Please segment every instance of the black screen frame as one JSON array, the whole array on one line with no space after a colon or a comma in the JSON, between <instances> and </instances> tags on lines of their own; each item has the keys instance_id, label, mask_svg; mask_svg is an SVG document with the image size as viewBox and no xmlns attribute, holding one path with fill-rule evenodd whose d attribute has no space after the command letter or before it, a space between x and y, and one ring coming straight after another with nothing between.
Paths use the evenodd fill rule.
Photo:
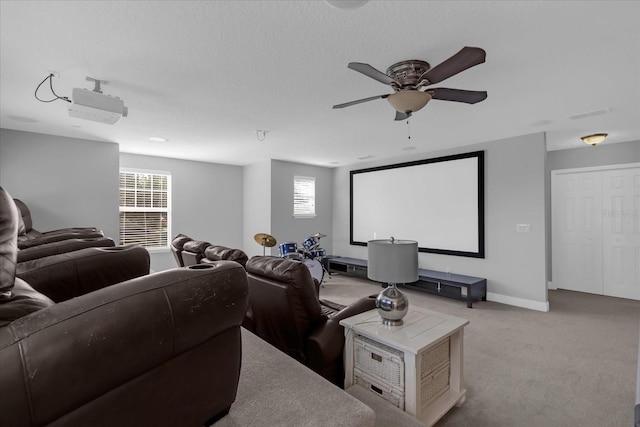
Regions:
<instances>
[{"instance_id":1,"label":"black screen frame","mask_svg":"<svg viewBox=\"0 0 640 427\"><path fill-rule=\"evenodd\" d=\"M485 258L484 191L485 193L484 172L484 151L476 151L466 153L419 160L361 169L353 170L350 171L350 244L357 246L367 246L367 242L357 241L354 240L354 224L353 185L354 175L392 169L436 163L471 158L477 158L477 205L478 243L476 251L467 251L446 249L427 247L418 247L419 252L477 258Z\"/></svg>"}]
</instances>

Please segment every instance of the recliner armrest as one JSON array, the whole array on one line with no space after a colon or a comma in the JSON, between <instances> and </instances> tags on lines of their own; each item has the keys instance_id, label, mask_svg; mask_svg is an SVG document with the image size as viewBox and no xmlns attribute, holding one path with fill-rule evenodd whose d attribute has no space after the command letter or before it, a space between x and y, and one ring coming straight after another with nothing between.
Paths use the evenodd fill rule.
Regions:
<instances>
[{"instance_id":1,"label":"recliner armrest","mask_svg":"<svg viewBox=\"0 0 640 427\"><path fill-rule=\"evenodd\" d=\"M307 340L308 351L307 351L309 367L316 371L320 370L325 366L333 362L342 357L344 346L344 329L338 322L345 318L350 317L375 308L375 296L368 297L364 297L331 316L327 321L315 329L309 336Z\"/></svg>"},{"instance_id":2,"label":"recliner armrest","mask_svg":"<svg viewBox=\"0 0 640 427\"><path fill-rule=\"evenodd\" d=\"M333 320L339 321L373 309L375 308L375 302L377 295L373 295L366 297L364 297L353 303L342 310L329 317Z\"/></svg>"}]
</instances>

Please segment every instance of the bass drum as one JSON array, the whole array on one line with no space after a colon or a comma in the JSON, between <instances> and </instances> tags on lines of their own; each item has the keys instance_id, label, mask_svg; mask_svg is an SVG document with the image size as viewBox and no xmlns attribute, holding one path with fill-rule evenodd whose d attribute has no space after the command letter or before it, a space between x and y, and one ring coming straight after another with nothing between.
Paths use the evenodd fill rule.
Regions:
<instances>
[{"instance_id":1,"label":"bass drum","mask_svg":"<svg viewBox=\"0 0 640 427\"><path fill-rule=\"evenodd\" d=\"M319 283L322 283L323 278L324 274L324 270L321 264L318 260L314 259L308 259L303 262L308 268L313 278L317 279Z\"/></svg>"}]
</instances>

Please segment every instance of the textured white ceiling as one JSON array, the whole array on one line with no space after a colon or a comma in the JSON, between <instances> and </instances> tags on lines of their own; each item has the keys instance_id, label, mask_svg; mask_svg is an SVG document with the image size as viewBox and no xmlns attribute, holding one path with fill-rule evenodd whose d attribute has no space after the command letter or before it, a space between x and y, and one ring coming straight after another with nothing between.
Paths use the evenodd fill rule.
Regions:
<instances>
[{"instance_id":1,"label":"textured white ceiling","mask_svg":"<svg viewBox=\"0 0 640 427\"><path fill-rule=\"evenodd\" d=\"M531 133L547 131L548 150L585 147L578 137L595 132L609 132L606 144L640 140L640 1L370 1L357 10L339 10L322 1L0 1L0 127L118 143L122 152L127 152L241 165L276 159L326 166L360 163L359 157L387 158L404 154L409 146L419 153ZM407 122L394 122L394 110L384 99L337 110L330 108L335 104L392 92L389 87L347 68L350 61L365 62L384 72L389 65L406 59L422 59L435 66L465 46L476 46L487 50L487 61L441 83L436 86L488 91L488 100L474 105L434 100ZM68 117L66 102L40 103L32 95L38 83L51 71L57 72L53 87L60 96L70 96L73 87L93 88L86 76L110 81L103 93L123 98L130 114L112 126ZM608 109L608 113L571 120L572 115ZM149 142L151 135L169 138L168 142ZM262 143L256 138L257 129L268 131Z\"/></svg>"}]
</instances>

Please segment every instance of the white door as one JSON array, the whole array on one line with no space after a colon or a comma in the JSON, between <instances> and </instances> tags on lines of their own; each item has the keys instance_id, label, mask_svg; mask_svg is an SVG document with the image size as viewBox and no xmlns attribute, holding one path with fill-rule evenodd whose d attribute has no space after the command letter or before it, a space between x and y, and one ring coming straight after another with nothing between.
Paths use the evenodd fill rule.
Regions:
<instances>
[{"instance_id":1,"label":"white door","mask_svg":"<svg viewBox=\"0 0 640 427\"><path fill-rule=\"evenodd\" d=\"M601 172L582 172L579 173L556 174L553 186L552 213L552 278L554 286L564 289L601 294L603 290L602 281L602 227L598 225L601 212L602 182Z\"/></svg>"},{"instance_id":2,"label":"white door","mask_svg":"<svg viewBox=\"0 0 640 427\"><path fill-rule=\"evenodd\" d=\"M602 211L603 225L603 294L612 296L635 299L640 299L640 168L603 171L603 207Z\"/></svg>"},{"instance_id":3,"label":"white door","mask_svg":"<svg viewBox=\"0 0 640 427\"><path fill-rule=\"evenodd\" d=\"M565 289L640 300L640 167L636 164L574 170L554 171L552 175L552 280L555 287Z\"/></svg>"}]
</instances>

